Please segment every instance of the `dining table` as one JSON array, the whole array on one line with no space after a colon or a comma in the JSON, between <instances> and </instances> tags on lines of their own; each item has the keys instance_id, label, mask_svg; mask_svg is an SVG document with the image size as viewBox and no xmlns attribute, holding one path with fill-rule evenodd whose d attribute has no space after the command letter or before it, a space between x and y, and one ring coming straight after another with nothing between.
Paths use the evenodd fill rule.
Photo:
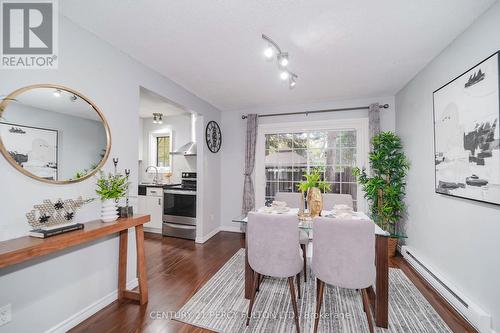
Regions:
<instances>
[{"instance_id":1,"label":"dining table","mask_svg":"<svg viewBox=\"0 0 500 333\"><path fill-rule=\"evenodd\" d=\"M375 319L376 327L388 328L389 270L388 239L391 234L381 229L375 222L375 256L376 274L375 285L369 288L368 293ZM247 242L245 242L245 298L250 300L253 283L254 272L250 266L248 260ZM299 220L298 228L307 232L311 239L313 239L313 219L301 217ZM371 220L364 212L353 212L348 218L355 219ZM266 211L266 213L273 214L293 214L298 216L299 208L290 208L287 212ZM232 222L246 224L248 221L247 213L232 219ZM320 216L335 218L335 212L323 210ZM343 219L346 218L344 214Z\"/></svg>"}]
</instances>

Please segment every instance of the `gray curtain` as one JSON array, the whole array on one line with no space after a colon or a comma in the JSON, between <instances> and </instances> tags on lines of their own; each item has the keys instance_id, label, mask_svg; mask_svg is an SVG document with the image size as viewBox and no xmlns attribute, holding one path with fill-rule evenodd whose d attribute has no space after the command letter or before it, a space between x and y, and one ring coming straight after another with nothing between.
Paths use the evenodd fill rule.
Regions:
<instances>
[{"instance_id":1,"label":"gray curtain","mask_svg":"<svg viewBox=\"0 0 500 333\"><path fill-rule=\"evenodd\" d=\"M247 117L246 145L245 156L244 183L242 213L246 214L255 208L255 195L253 183L252 178L252 174L254 169L255 161L255 156L257 133L257 114L248 114Z\"/></svg>"},{"instance_id":2,"label":"gray curtain","mask_svg":"<svg viewBox=\"0 0 500 333\"><path fill-rule=\"evenodd\" d=\"M370 145L373 137L380 133L380 110L379 103L374 103L369 106L369 113L368 111L369 119L369 133Z\"/></svg>"}]
</instances>

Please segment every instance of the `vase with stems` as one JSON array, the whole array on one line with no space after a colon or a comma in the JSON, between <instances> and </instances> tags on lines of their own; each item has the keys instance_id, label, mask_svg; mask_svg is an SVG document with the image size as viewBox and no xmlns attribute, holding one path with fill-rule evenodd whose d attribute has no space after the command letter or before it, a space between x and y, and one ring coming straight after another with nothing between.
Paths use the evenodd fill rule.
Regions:
<instances>
[{"instance_id":1,"label":"vase with stems","mask_svg":"<svg viewBox=\"0 0 500 333\"><path fill-rule=\"evenodd\" d=\"M119 216L117 204L119 199L124 197L126 195L129 186L128 177L115 172L115 174L109 173L107 174L100 170L98 181L97 179L97 187L96 192L100 197L102 203L101 212L101 220L104 222L112 222L117 220Z\"/></svg>"},{"instance_id":2,"label":"vase with stems","mask_svg":"<svg viewBox=\"0 0 500 333\"><path fill-rule=\"evenodd\" d=\"M306 179L302 181L297 185L302 194L302 198L306 195L307 204L307 208L311 217L320 216L323 206L322 193L330 191L330 185L325 180L321 180L321 174L319 168L314 168L308 173L303 176Z\"/></svg>"}]
</instances>

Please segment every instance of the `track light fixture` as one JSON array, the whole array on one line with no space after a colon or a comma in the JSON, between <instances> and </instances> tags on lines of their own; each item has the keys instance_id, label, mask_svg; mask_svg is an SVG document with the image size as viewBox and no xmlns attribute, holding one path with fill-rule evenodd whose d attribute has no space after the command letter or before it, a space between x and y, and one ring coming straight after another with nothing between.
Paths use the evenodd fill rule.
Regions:
<instances>
[{"instance_id":1,"label":"track light fixture","mask_svg":"<svg viewBox=\"0 0 500 333\"><path fill-rule=\"evenodd\" d=\"M289 85L290 89L294 88L296 84L298 76L297 74L293 73L286 68L289 64L289 55L287 52L283 52L276 42L275 42L269 37L263 34L262 35L262 39L264 39L268 44L264 51L264 55L267 60L271 60L276 52L276 57L278 66L282 69L280 73L280 78L284 81L289 80Z\"/></svg>"},{"instance_id":2,"label":"track light fixture","mask_svg":"<svg viewBox=\"0 0 500 333\"><path fill-rule=\"evenodd\" d=\"M163 114L161 113L153 113L153 123L156 124L161 124L163 123L162 116L163 118Z\"/></svg>"}]
</instances>

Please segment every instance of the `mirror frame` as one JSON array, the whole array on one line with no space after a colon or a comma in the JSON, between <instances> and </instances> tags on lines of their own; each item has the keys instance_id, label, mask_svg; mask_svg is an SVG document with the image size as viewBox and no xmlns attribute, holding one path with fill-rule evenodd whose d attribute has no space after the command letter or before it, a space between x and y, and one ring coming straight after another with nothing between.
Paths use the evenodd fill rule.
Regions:
<instances>
[{"instance_id":1,"label":"mirror frame","mask_svg":"<svg viewBox=\"0 0 500 333\"><path fill-rule=\"evenodd\" d=\"M110 127L102 111L88 98L75 90L62 85L52 84L34 84L17 89L2 99L0 103L0 119L7 106L12 102L17 102L16 97L27 91L39 88L50 88L63 90L76 95L92 106L102 120L106 133L107 142L105 154L96 168L83 177L71 180L50 180L39 177L27 171L18 164L11 156L4 145L2 138L0 136L0 152L13 167L23 174L33 179L50 184L74 184L85 180L91 177L101 170L108 158L110 153L112 142Z\"/></svg>"}]
</instances>

